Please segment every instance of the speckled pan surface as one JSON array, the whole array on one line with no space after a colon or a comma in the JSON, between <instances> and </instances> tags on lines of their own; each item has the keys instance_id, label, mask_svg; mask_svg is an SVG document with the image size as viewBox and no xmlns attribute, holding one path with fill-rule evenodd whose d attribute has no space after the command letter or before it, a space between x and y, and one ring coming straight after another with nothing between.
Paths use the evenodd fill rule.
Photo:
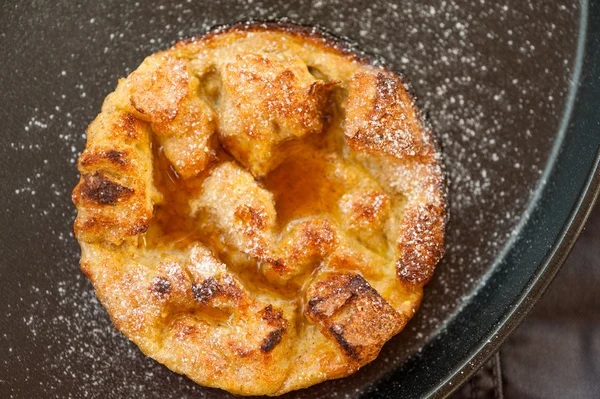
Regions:
<instances>
[{"instance_id":1,"label":"speckled pan surface","mask_svg":"<svg viewBox=\"0 0 600 399\"><path fill-rule=\"evenodd\" d=\"M99 111L102 99L150 53L169 47L177 39L202 33L213 26L254 18L268 19L288 17L302 23L319 24L335 34L350 37L365 51L381 56L393 70L406 74L443 147L450 186L450 213L447 252L426 292L421 310L402 333L387 344L377 360L348 379L330 382L287 396L297 398L356 397L411 397L446 393L476 366L495 345L494 339L512 328L552 277L582 221L597 187L598 113L598 50L593 44L598 35L599 6L565 1L478 1L367 2L353 1L278 2L274 1L138 2L4 2L0 9L0 28L2 107L1 163L0 264L0 397L219 398L231 396L219 390L202 388L142 355L136 347L115 330L78 266L79 251L70 231L75 213L69 194L78 179L75 162L85 143L84 129ZM571 87L581 79L578 92Z\"/></svg>"}]
</instances>

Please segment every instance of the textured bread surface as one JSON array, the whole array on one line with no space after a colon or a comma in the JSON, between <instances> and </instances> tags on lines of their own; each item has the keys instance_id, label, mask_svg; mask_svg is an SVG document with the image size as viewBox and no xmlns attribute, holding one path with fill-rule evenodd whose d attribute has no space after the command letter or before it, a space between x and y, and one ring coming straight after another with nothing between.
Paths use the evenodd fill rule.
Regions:
<instances>
[{"instance_id":1,"label":"textured bread surface","mask_svg":"<svg viewBox=\"0 0 600 399\"><path fill-rule=\"evenodd\" d=\"M221 388L239 395L277 395L350 374L377 357L384 343L401 330L419 307L423 287L430 279L444 249L445 207L443 175L432 134L423 124L413 99L399 77L384 67L375 66L319 32L290 25L240 25L176 44L173 48L151 55L106 98L101 112L87 129L87 144L77 163L82 177L72 193L78 212L74 229L82 250L81 265L117 328L149 356L203 385Z\"/></svg>"}]
</instances>

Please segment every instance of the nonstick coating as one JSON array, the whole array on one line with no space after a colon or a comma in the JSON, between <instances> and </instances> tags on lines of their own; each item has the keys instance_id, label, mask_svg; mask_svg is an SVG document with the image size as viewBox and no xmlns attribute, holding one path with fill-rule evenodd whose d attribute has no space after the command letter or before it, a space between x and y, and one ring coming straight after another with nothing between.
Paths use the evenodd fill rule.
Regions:
<instances>
[{"instance_id":1,"label":"nonstick coating","mask_svg":"<svg viewBox=\"0 0 600 399\"><path fill-rule=\"evenodd\" d=\"M219 390L203 388L142 355L136 347L115 330L78 266L79 248L70 231L75 214L69 195L77 180L76 159L85 144L85 129L98 112L103 98L150 53L168 47L180 38L201 34L214 25L234 23L239 20L289 18L304 24L319 24L335 34L351 38L363 50L382 57L394 70L406 74L442 145L448 177L451 217L448 229L447 252L426 292L421 310L402 333L387 343L378 359L353 376L287 395L294 398L444 396L469 375L519 322L550 281L570 248L597 192L599 83L598 6L566 1L496 1L464 0L399 2L350 0L301 2L275 1L89 1L5 1L0 10L2 152L0 197L5 210L0 214L0 315L0 397L191 398L222 398L232 396Z\"/></svg>"}]
</instances>

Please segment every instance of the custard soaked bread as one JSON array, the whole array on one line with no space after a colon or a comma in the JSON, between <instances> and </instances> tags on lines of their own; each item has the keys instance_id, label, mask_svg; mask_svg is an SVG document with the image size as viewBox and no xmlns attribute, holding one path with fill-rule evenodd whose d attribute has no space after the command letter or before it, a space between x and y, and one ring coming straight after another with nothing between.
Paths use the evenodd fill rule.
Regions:
<instances>
[{"instance_id":1,"label":"custard soaked bread","mask_svg":"<svg viewBox=\"0 0 600 399\"><path fill-rule=\"evenodd\" d=\"M79 159L80 180L72 195L78 211L74 229L82 250L81 265L117 328L155 360L201 384L243 395L276 395L353 373L376 357L384 343L400 331L417 310L426 284L444 250L445 206L442 171L431 133L423 125L416 107L400 78L387 69L374 66L335 41L305 27L270 25L240 25L176 44L173 48L150 56L105 99L101 113L87 130L88 144Z\"/></svg>"}]
</instances>

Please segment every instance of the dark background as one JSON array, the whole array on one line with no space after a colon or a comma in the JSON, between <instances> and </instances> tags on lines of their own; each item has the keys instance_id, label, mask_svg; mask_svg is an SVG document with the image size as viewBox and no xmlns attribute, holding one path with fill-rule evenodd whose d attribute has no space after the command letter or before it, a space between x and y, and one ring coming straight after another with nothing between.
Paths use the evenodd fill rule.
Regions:
<instances>
[{"instance_id":1,"label":"dark background","mask_svg":"<svg viewBox=\"0 0 600 399\"><path fill-rule=\"evenodd\" d=\"M510 302L524 287L552 246L561 222L572 209L574 201L562 195L545 200L563 205L559 214L543 215L534 220L542 233L528 237L510 262L501 262L522 238L519 234L537 200L562 141L561 127L572 86L577 78L575 57L582 8L578 2L535 0L525 1L435 0L395 2L354 0L289 2L260 0L170 1L7 1L0 4L0 93L1 97L0 216L0 397L94 397L101 398L228 397L219 390L204 389L147 358L115 330L78 266L79 248L70 231L75 213L69 194L77 181L76 158L85 145L85 128L99 111L102 99L115 88L117 80L137 67L146 55L170 46L176 39L201 33L215 25L246 19L288 17L303 23L319 23L334 33L352 38L361 48L384 58L394 70L406 73L443 147L450 191L451 222L448 228L448 251L426 291L422 309L403 332L386 346L378 359L351 378L327 383L291 396L317 398L352 396L406 360L408 367L388 390L373 391L380 395L409 397L428 378L440 382L480 338L490 333ZM452 330L442 328L453 323L477 293L484 293L491 303L506 303L498 309L483 303L475 312L477 319ZM577 197L594 140L588 140L589 147L581 148L582 167L568 190ZM449 335L432 358L418 360L436 336ZM490 281L506 281L489 292ZM566 163L553 169L569 172ZM533 258L525 247L537 249Z\"/></svg>"}]
</instances>

